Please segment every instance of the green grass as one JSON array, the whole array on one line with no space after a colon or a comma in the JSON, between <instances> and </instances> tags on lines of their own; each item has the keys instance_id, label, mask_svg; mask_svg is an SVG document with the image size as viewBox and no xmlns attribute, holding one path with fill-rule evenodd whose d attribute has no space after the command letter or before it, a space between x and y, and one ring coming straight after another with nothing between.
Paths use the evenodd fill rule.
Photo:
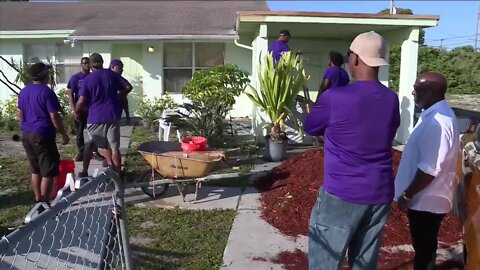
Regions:
<instances>
[{"instance_id":1,"label":"green grass","mask_svg":"<svg viewBox=\"0 0 480 270\"><path fill-rule=\"evenodd\" d=\"M25 158L13 157L0 157L0 164L2 167L0 170L0 191L7 193L0 196L0 235L8 234L8 228L12 228L20 225L23 221L23 219L33 204L33 193L30 189L30 184L28 164Z\"/></svg>"},{"instance_id":2,"label":"green grass","mask_svg":"<svg viewBox=\"0 0 480 270\"><path fill-rule=\"evenodd\" d=\"M144 270L151 269L169 269L202 270L219 269L222 263L223 254L235 215L235 210L224 210L208 211L152 208L145 208L131 206L127 207L130 232L135 268Z\"/></svg>"},{"instance_id":3,"label":"green grass","mask_svg":"<svg viewBox=\"0 0 480 270\"><path fill-rule=\"evenodd\" d=\"M137 150L137 148L141 143L149 141L153 141L158 140L157 134L153 130L146 129L141 126L134 126L131 138L129 149L128 148L125 164L125 174L128 182L132 182L140 178L144 172L149 170L152 168L149 164L142 156Z\"/></svg>"},{"instance_id":4,"label":"green grass","mask_svg":"<svg viewBox=\"0 0 480 270\"><path fill-rule=\"evenodd\" d=\"M27 159L24 155L19 153L19 155L7 157L0 157L0 191L5 194L0 195L0 235L3 235L9 232L8 228L14 228L22 224L24 218L33 205L34 203L34 196L30 184L30 173ZM68 145L62 145L58 142L58 148L62 159L72 159L76 153L76 148L74 143L74 139L72 136L71 141ZM11 131L9 132L2 132L2 135L6 135L10 136L16 133Z\"/></svg>"},{"instance_id":5,"label":"green grass","mask_svg":"<svg viewBox=\"0 0 480 270\"><path fill-rule=\"evenodd\" d=\"M75 142L75 138L74 136L70 136L70 140L69 144L65 145L62 145L61 142L61 138L59 137L57 137L57 145L60 155L61 159L74 159L75 155L77 154L77 150Z\"/></svg>"}]
</instances>

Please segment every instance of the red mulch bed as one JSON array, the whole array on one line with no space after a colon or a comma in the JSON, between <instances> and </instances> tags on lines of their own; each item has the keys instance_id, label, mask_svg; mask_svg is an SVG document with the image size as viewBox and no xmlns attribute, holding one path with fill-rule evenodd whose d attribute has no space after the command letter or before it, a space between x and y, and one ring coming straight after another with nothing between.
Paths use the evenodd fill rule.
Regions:
<instances>
[{"instance_id":1,"label":"red mulch bed","mask_svg":"<svg viewBox=\"0 0 480 270\"><path fill-rule=\"evenodd\" d=\"M262 207L262 218L288 236L296 237L300 235L308 235L308 226L311 210L316 200L317 192L323 181L323 149L316 149L304 152L284 161L269 174L256 182L256 186L262 193L261 199ZM392 213L386 225L381 246L388 247L402 245L407 245L411 243L406 215L394 204L392 208ZM448 245L457 244L462 238L461 226L458 218L449 215L444 219L439 235L439 241ZM410 252L400 252L390 253L382 250L380 254L379 269L396 269L410 266L414 254ZM275 260L283 265L287 269L306 269L306 255L298 250L294 252L282 252ZM401 152L393 150L394 172L396 173L401 156Z\"/></svg>"}]
</instances>

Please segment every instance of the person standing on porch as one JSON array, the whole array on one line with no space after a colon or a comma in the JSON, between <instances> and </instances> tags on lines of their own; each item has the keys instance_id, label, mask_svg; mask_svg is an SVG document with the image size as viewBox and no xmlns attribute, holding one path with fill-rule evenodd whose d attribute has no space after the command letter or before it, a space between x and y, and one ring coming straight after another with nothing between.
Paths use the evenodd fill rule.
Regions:
<instances>
[{"instance_id":1,"label":"person standing on porch","mask_svg":"<svg viewBox=\"0 0 480 270\"><path fill-rule=\"evenodd\" d=\"M330 88L349 85L348 84L350 80L348 74L342 66L344 63L344 56L340 53L332 50L329 54L328 68L324 71L323 78L316 100L318 101L319 96L325 91Z\"/></svg>"},{"instance_id":2,"label":"person standing on porch","mask_svg":"<svg viewBox=\"0 0 480 270\"><path fill-rule=\"evenodd\" d=\"M276 41L271 43L268 48L268 52L272 54L275 65L279 61L282 54L290 51L290 49L288 45L289 40L291 36L288 30L281 30L278 38Z\"/></svg>"},{"instance_id":3,"label":"person standing on porch","mask_svg":"<svg viewBox=\"0 0 480 270\"><path fill-rule=\"evenodd\" d=\"M115 59L111 61L110 65L110 69L120 75L123 83L127 90L124 94L119 89L118 94L119 98L121 102L121 109L119 109L120 118L122 113L124 110L125 112L126 120L128 126L130 123L130 115L129 110L128 99L127 95L131 92L133 88L131 84L122 76L123 70L124 65L122 61L117 59Z\"/></svg>"},{"instance_id":4,"label":"person standing on porch","mask_svg":"<svg viewBox=\"0 0 480 270\"><path fill-rule=\"evenodd\" d=\"M79 93L79 99L76 106L75 112L77 117L84 106L88 104L89 110L87 122L87 132L91 140L98 148L107 161L109 167L113 167L117 173L121 173L120 133L118 108L121 106L118 96L118 90L123 94L127 91L123 83L119 74L109 69L103 69L103 58L99 53L94 53L89 57L91 66L93 71L89 76L85 78L84 83ZM85 158L83 169L79 176L84 177L88 176L89 159ZM90 156L92 151L89 151Z\"/></svg>"},{"instance_id":5,"label":"person standing on porch","mask_svg":"<svg viewBox=\"0 0 480 270\"><path fill-rule=\"evenodd\" d=\"M69 137L64 127L62 118L60 114L61 107L58 98L52 89L48 88L50 66L40 62L30 66L27 71L29 77L34 81L21 90L18 99L17 109L22 132L22 143L26 153L29 164L31 175L31 183L36 202L44 202L48 204L48 200L52 191L54 178L59 175L59 167L60 157L56 142L56 132L62 134L63 144L69 144Z\"/></svg>"},{"instance_id":6,"label":"person standing on porch","mask_svg":"<svg viewBox=\"0 0 480 270\"><path fill-rule=\"evenodd\" d=\"M433 269L435 265L439 229L443 218L452 208L452 202L457 185L456 178L459 144L459 134L457 129L456 116L445 99L445 95L447 88L447 80L442 74L434 72L427 72L420 75L415 82L412 94L416 103L423 111L410 136L402 154L395 182L395 197L398 201L398 205L400 209L407 212L409 227L415 252L414 270Z\"/></svg>"},{"instance_id":7,"label":"person standing on porch","mask_svg":"<svg viewBox=\"0 0 480 270\"><path fill-rule=\"evenodd\" d=\"M399 104L398 96L378 80L379 67L389 65L385 59L386 43L383 37L374 31L359 34L351 43L348 53L348 64L352 75L356 80L347 86L330 88L321 95L303 124L305 132L313 136L325 136L324 178L323 187L319 190L317 201L312 210L309 227L309 270L341 269L346 253L350 269L377 269L377 264L382 232L391 210L391 205L394 195L394 183L392 153L393 140L400 123Z\"/></svg>"}]
</instances>

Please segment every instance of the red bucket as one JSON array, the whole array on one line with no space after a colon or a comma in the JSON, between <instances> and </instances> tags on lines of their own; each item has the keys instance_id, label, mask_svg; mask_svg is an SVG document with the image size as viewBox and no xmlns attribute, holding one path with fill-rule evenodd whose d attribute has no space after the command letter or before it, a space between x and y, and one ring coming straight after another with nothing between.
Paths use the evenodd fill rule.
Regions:
<instances>
[{"instance_id":1,"label":"red bucket","mask_svg":"<svg viewBox=\"0 0 480 270\"><path fill-rule=\"evenodd\" d=\"M207 142L206 138L198 136L188 136L182 139L181 147L184 152L189 152L204 151L206 150Z\"/></svg>"},{"instance_id":2,"label":"red bucket","mask_svg":"<svg viewBox=\"0 0 480 270\"><path fill-rule=\"evenodd\" d=\"M58 190L59 190L64 186L66 181L66 177L68 173L74 173L75 171L75 162L72 160L60 160L59 167L59 174L56 178L55 176L54 186L52 190L52 195L51 193L50 200L51 200L55 198Z\"/></svg>"}]
</instances>

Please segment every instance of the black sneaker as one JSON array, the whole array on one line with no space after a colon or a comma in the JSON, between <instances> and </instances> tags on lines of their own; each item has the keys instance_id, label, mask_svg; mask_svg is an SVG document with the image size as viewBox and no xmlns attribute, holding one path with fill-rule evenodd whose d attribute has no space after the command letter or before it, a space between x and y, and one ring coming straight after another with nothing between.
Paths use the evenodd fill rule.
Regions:
<instances>
[{"instance_id":1,"label":"black sneaker","mask_svg":"<svg viewBox=\"0 0 480 270\"><path fill-rule=\"evenodd\" d=\"M79 173L78 176L80 178L88 178L89 177L88 172L83 172L83 171Z\"/></svg>"}]
</instances>

